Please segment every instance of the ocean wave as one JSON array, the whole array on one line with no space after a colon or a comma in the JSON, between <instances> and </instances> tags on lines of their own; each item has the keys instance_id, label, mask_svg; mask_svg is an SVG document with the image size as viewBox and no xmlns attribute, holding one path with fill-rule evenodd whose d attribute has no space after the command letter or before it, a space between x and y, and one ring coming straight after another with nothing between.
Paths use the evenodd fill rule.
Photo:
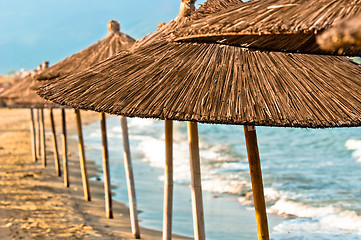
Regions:
<instances>
[{"instance_id":1,"label":"ocean wave","mask_svg":"<svg viewBox=\"0 0 361 240\"><path fill-rule=\"evenodd\" d=\"M228 181L224 179L220 178L215 178L217 179L202 180L202 189L205 191L216 193L217 193L240 194L243 190L248 188L248 184L246 181L242 182L238 180L231 181L233 180Z\"/></svg>"},{"instance_id":2,"label":"ocean wave","mask_svg":"<svg viewBox=\"0 0 361 240\"><path fill-rule=\"evenodd\" d=\"M316 232L330 232L334 231L339 232L349 232L361 234L361 217L355 211L345 210L331 206L314 207L302 202L297 202L282 198L269 208L271 212L282 216L293 216L298 218L287 223L283 223L275 228L274 230L283 232L306 231L315 233Z\"/></svg>"},{"instance_id":3,"label":"ocean wave","mask_svg":"<svg viewBox=\"0 0 361 240\"><path fill-rule=\"evenodd\" d=\"M348 150L354 150L354 153L353 151L352 155L356 160L357 158L357 162L361 162L361 140L351 139L350 139L346 141L345 146Z\"/></svg>"},{"instance_id":4,"label":"ocean wave","mask_svg":"<svg viewBox=\"0 0 361 240\"><path fill-rule=\"evenodd\" d=\"M284 192L282 191L277 190L273 188L264 188L264 193L265 201L267 205L272 205L279 200L281 196ZM253 205L253 194L252 190L248 190L247 192L243 193L241 197L238 198L238 201L244 205Z\"/></svg>"},{"instance_id":5,"label":"ocean wave","mask_svg":"<svg viewBox=\"0 0 361 240\"><path fill-rule=\"evenodd\" d=\"M330 205L318 207L311 206L303 202L299 202L291 200L286 197L290 194L284 191L280 191L273 188L265 188L264 190L265 200L268 207L266 211L270 214L276 214L285 217L285 221L278 225L273 230L277 233L284 233L288 234L291 233L295 234L308 232L310 238L284 238L279 235L276 239L314 239L310 236L317 236L317 232L322 234L334 232L336 235L339 234L351 233L356 235L361 234L361 217L354 211L341 209ZM237 199L238 201L244 205L249 205L253 206L253 198L252 191L250 190ZM333 240L338 238L329 238Z\"/></svg>"},{"instance_id":6,"label":"ocean wave","mask_svg":"<svg viewBox=\"0 0 361 240\"><path fill-rule=\"evenodd\" d=\"M239 172L246 172L248 175L248 162L233 157L227 154L227 146L221 145L210 145L200 141L200 154L202 178L202 189L209 192L220 193L240 194L245 188L249 188L248 180L237 174ZM134 151L141 152L142 154L142 161L148 162L153 167L160 168L164 168L165 162L165 144L164 133L158 136L133 135L131 138L136 142ZM189 148L188 142L185 133L176 130L176 134L173 135L174 139L173 144L173 174L174 182L180 184L190 184ZM159 181L164 181L164 175L158 177Z\"/></svg>"},{"instance_id":7,"label":"ocean wave","mask_svg":"<svg viewBox=\"0 0 361 240\"><path fill-rule=\"evenodd\" d=\"M345 145L347 149L352 150L356 150L361 149L361 140L351 139L350 139L346 141Z\"/></svg>"}]
</instances>

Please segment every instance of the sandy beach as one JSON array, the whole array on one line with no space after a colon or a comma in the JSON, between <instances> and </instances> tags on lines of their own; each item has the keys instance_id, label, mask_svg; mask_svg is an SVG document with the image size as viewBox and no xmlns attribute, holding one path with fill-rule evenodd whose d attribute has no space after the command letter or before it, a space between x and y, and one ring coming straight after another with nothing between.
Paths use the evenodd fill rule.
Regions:
<instances>
[{"instance_id":1,"label":"sandy beach","mask_svg":"<svg viewBox=\"0 0 361 240\"><path fill-rule=\"evenodd\" d=\"M54 161L50 131L50 123L48 119L48 110L45 111L46 120L47 154L48 167L43 168L39 159L37 163L33 162L31 155L30 132L29 128L30 111L26 109L0 109L0 162L1 166L0 183L0 239L132 239L128 208L124 204L113 201L114 219L107 219L105 215L103 183L99 181L90 181L90 187L93 201L85 202L83 196L77 151L77 143L69 138L69 155L70 187L65 189L62 177L56 177L54 165ZM161 239L161 232L141 228L141 239ZM67 124L69 135L75 132L75 118L72 110L67 110ZM82 112L83 124L88 124L99 119L99 114L92 112ZM93 161L87 159L89 177L96 175L101 170L101 166L95 165ZM58 133L60 129L60 110L54 110ZM187 239L175 235L174 239ZM60 137L57 142L61 150Z\"/></svg>"}]
</instances>

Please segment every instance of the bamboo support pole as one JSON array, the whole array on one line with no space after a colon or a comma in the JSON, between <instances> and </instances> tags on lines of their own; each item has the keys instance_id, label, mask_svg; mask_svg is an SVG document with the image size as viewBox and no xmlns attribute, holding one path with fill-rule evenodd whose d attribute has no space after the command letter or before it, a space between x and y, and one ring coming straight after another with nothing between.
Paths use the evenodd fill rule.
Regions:
<instances>
[{"instance_id":1,"label":"bamboo support pole","mask_svg":"<svg viewBox=\"0 0 361 240\"><path fill-rule=\"evenodd\" d=\"M30 127L31 137L31 141L32 153L33 161L36 162L37 162L37 154L36 137L35 123L34 118L34 112L33 108L30 108L31 120Z\"/></svg>"},{"instance_id":2,"label":"bamboo support pole","mask_svg":"<svg viewBox=\"0 0 361 240\"><path fill-rule=\"evenodd\" d=\"M167 119L165 122L165 170L164 193L164 199L163 222L163 240L168 240L172 239L172 216L173 194L173 121Z\"/></svg>"},{"instance_id":3,"label":"bamboo support pole","mask_svg":"<svg viewBox=\"0 0 361 240\"><path fill-rule=\"evenodd\" d=\"M111 187L110 173L109 158L108 148L107 137L106 122L106 118L105 113L101 112L100 115L101 130L102 140L103 160L103 169L104 181L105 201L105 205L106 217L109 218L113 218L112 202Z\"/></svg>"},{"instance_id":4,"label":"bamboo support pole","mask_svg":"<svg viewBox=\"0 0 361 240\"><path fill-rule=\"evenodd\" d=\"M245 137L246 141L247 151L249 163L250 171L252 186L253 195L255 210L257 224L258 240L269 240L268 224L267 220L266 207L263 187L261 167L258 147L257 140L256 131L254 126L244 126Z\"/></svg>"},{"instance_id":5,"label":"bamboo support pole","mask_svg":"<svg viewBox=\"0 0 361 240\"><path fill-rule=\"evenodd\" d=\"M38 157L40 160L42 151L41 148L41 132L40 127L41 129L40 124L40 110L41 109L37 108L37 151Z\"/></svg>"},{"instance_id":6,"label":"bamboo support pole","mask_svg":"<svg viewBox=\"0 0 361 240\"><path fill-rule=\"evenodd\" d=\"M61 176L60 164L58 150L56 134L55 123L54 119L53 110L51 107L49 110L49 115L51 123L52 136L53 140L54 156L55 166L56 174L57 176Z\"/></svg>"},{"instance_id":7,"label":"bamboo support pole","mask_svg":"<svg viewBox=\"0 0 361 240\"><path fill-rule=\"evenodd\" d=\"M193 212L194 236L195 240L205 240L204 214L203 211L202 189L201 184L201 178L200 159L199 154L198 131L197 122L187 122L188 133L190 153L190 159L191 181L192 208Z\"/></svg>"},{"instance_id":8,"label":"bamboo support pole","mask_svg":"<svg viewBox=\"0 0 361 240\"><path fill-rule=\"evenodd\" d=\"M91 198L89 188L87 172L86 165L85 153L83 137L82 131L81 118L80 112L78 109L74 109L74 110L76 117L77 126L78 136L78 143L80 158L80 164L82 179L83 188L85 201L91 201Z\"/></svg>"},{"instance_id":9,"label":"bamboo support pole","mask_svg":"<svg viewBox=\"0 0 361 240\"><path fill-rule=\"evenodd\" d=\"M130 217L133 236L137 239L141 238L140 237L140 233L138 221L138 216L136 202L136 197L134 179L132 167L130 150L128 130L126 117L120 116L121 125L122 131L123 142L124 154L124 163L127 183L129 203Z\"/></svg>"},{"instance_id":10,"label":"bamboo support pole","mask_svg":"<svg viewBox=\"0 0 361 240\"><path fill-rule=\"evenodd\" d=\"M64 185L65 187L69 187L69 182L68 165L67 146L67 141L66 122L66 116L65 109L63 108L61 109L62 119L62 138L63 156L63 163L64 181Z\"/></svg>"},{"instance_id":11,"label":"bamboo support pole","mask_svg":"<svg viewBox=\"0 0 361 240\"><path fill-rule=\"evenodd\" d=\"M46 144L45 129L44 114L44 110L42 107L40 110L40 114L41 122L40 120L41 134L41 145L42 159L43 167L45 167L47 166L46 153Z\"/></svg>"}]
</instances>

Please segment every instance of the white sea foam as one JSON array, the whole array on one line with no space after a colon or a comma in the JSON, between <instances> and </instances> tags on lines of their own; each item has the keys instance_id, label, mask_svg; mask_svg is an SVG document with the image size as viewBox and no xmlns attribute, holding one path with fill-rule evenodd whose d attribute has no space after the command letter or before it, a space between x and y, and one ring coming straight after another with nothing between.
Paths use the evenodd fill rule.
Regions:
<instances>
[{"instance_id":1,"label":"white sea foam","mask_svg":"<svg viewBox=\"0 0 361 240\"><path fill-rule=\"evenodd\" d=\"M352 139L348 139L350 140L347 140L345 144L346 148L350 150L354 150L361 149L361 140Z\"/></svg>"},{"instance_id":2,"label":"white sea foam","mask_svg":"<svg viewBox=\"0 0 361 240\"><path fill-rule=\"evenodd\" d=\"M109 132L116 133L121 133L122 131L122 129L120 125L118 126L113 126L109 131Z\"/></svg>"},{"instance_id":3,"label":"white sea foam","mask_svg":"<svg viewBox=\"0 0 361 240\"><path fill-rule=\"evenodd\" d=\"M265 198L267 205L270 206L267 210L268 213L273 213L287 218L292 220L286 220L277 226L272 230L277 234L273 235L273 239L317 239L317 234L338 234L352 233L354 237L358 235L361 239L361 216L357 215L357 213L353 211L339 209L332 206L314 207L302 202L298 202L290 200L286 197L290 193L270 188L265 188L264 190ZM253 205L252 193L248 192L246 195L238 198L241 203L245 205ZM329 239L340 239L332 235L332 236L328 235ZM302 234L299 236L308 236L308 238L297 237L297 234Z\"/></svg>"},{"instance_id":4,"label":"white sea foam","mask_svg":"<svg viewBox=\"0 0 361 240\"><path fill-rule=\"evenodd\" d=\"M265 200L267 205L271 205L275 203L275 202L279 200L281 195L284 194L283 191L279 191L273 188L264 188L264 194ZM238 201L244 205L253 205L253 197L252 192L250 189L245 195L238 198Z\"/></svg>"},{"instance_id":5,"label":"white sea foam","mask_svg":"<svg viewBox=\"0 0 361 240\"><path fill-rule=\"evenodd\" d=\"M306 231L315 233L316 232L352 232L361 234L361 216L358 216L355 211L342 210L333 206L315 207L310 206L307 204L293 201L282 198L275 203L270 209L275 214L286 216L293 216L298 218L291 221L276 226L274 230L280 232L299 232Z\"/></svg>"},{"instance_id":6,"label":"white sea foam","mask_svg":"<svg viewBox=\"0 0 361 240\"><path fill-rule=\"evenodd\" d=\"M307 204L293 201L282 198L274 204L271 208L272 212L273 212L279 215L293 215L299 217L305 218L309 218L317 216L330 214L335 212L334 208L330 206L326 207L321 207L317 208L308 206Z\"/></svg>"},{"instance_id":7,"label":"white sea foam","mask_svg":"<svg viewBox=\"0 0 361 240\"><path fill-rule=\"evenodd\" d=\"M286 221L285 221L272 229L271 234L271 239L280 240L334 240L361 240L361 233L346 231L341 229L324 226L320 225L318 221L315 221L311 219L298 218Z\"/></svg>"},{"instance_id":8,"label":"white sea foam","mask_svg":"<svg viewBox=\"0 0 361 240\"><path fill-rule=\"evenodd\" d=\"M217 193L223 193L238 194L248 186L248 183L244 181L245 182L241 182L238 180L231 180L227 181L227 179L221 178L216 178L212 179L202 180L202 190Z\"/></svg>"},{"instance_id":9,"label":"white sea foam","mask_svg":"<svg viewBox=\"0 0 361 240\"><path fill-rule=\"evenodd\" d=\"M353 157L357 159L358 162L361 162L361 140L351 139L350 139L346 141L345 146L348 150L354 150L354 152L352 154Z\"/></svg>"},{"instance_id":10,"label":"white sea foam","mask_svg":"<svg viewBox=\"0 0 361 240\"><path fill-rule=\"evenodd\" d=\"M128 128L145 128L154 125L155 122L160 122L158 121L153 119L145 118L128 118Z\"/></svg>"},{"instance_id":11,"label":"white sea foam","mask_svg":"<svg viewBox=\"0 0 361 240\"><path fill-rule=\"evenodd\" d=\"M242 162L238 161L236 162L224 162L220 164L219 168L215 169L214 170L215 173L228 172L249 171L249 167L248 162Z\"/></svg>"},{"instance_id":12,"label":"white sea foam","mask_svg":"<svg viewBox=\"0 0 361 240\"><path fill-rule=\"evenodd\" d=\"M102 136L100 134L100 130L97 129L93 131L89 134L90 139L91 138L96 138Z\"/></svg>"},{"instance_id":13,"label":"white sea foam","mask_svg":"<svg viewBox=\"0 0 361 240\"><path fill-rule=\"evenodd\" d=\"M279 200L281 195L285 192L281 191L280 191L273 188L264 188L264 193L266 202L270 204L275 202Z\"/></svg>"}]
</instances>

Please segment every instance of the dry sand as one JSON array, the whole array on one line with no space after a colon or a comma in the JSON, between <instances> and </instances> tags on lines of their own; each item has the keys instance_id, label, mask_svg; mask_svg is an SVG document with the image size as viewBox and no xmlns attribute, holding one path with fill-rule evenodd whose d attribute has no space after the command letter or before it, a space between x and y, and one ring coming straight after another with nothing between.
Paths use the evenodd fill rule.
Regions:
<instances>
[{"instance_id":1,"label":"dry sand","mask_svg":"<svg viewBox=\"0 0 361 240\"><path fill-rule=\"evenodd\" d=\"M132 239L128 208L121 203L113 202L114 219L105 219L103 182L97 181L90 181L90 189L93 201L88 202L84 201L79 168L79 161L77 153L77 143L69 139L69 153L70 187L65 189L62 177L56 177L54 165L54 161L48 116L49 111L45 110L47 135L47 159L48 167L43 168L40 159L35 164L31 156L30 133L29 129L30 109L0 109L0 235L0 239L127 239ZM161 239L161 232L141 228L141 239ZM67 110L68 133L75 133L75 118L72 110ZM82 119L84 124L98 120L99 114L92 112L82 112ZM101 166L95 165L93 161L87 159L89 177L101 172ZM60 110L54 110L58 133L60 129ZM172 239L187 239L176 236ZM61 150L61 143L59 138L58 146Z\"/></svg>"}]
</instances>

